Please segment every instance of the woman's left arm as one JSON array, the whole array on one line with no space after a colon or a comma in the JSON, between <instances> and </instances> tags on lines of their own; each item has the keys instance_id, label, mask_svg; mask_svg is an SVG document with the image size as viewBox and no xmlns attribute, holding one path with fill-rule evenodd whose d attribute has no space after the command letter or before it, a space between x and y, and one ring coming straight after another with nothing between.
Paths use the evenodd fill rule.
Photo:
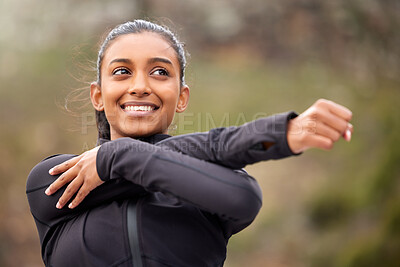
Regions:
<instances>
[{"instance_id":1,"label":"woman's left arm","mask_svg":"<svg viewBox=\"0 0 400 267\"><path fill-rule=\"evenodd\" d=\"M62 180L57 179L46 192L52 194L64 185L71 181L59 200L59 207L63 207L78 191L76 196L69 205L72 208L76 207L93 188L84 184L95 185L97 183L87 183L86 179L93 179L93 175L86 175L86 172L93 173L89 169L97 170L99 182L103 181L108 182L113 180L124 179L143 188L149 192L162 192L194 205L202 210L216 215L224 221L229 221L233 233L242 229L254 220L262 204L261 191L257 181L242 171L235 171L225 167L188 156L181 153L129 138L122 138L102 144L98 151L91 151L90 159L82 163L76 163L72 168L65 172ZM53 169L53 174L64 171L63 166L71 165L70 161Z\"/></svg>"},{"instance_id":2,"label":"woman's left arm","mask_svg":"<svg viewBox=\"0 0 400 267\"><path fill-rule=\"evenodd\" d=\"M29 174L26 185L26 192L31 212L35 219L45 225L51 226L59 222L75 216L81 212L100 205L111 200L126 199L130 197L140 195L146 193L143 187L134 184L124 179L117 179L103 183L103 181L99 181L98 186L86 197L84 202L75 209L56 209L56 203L66 190L66 186L62 187L50 197L44 193L45 189L56 180L57 176L49 175L49 169L65 162L73 162L78 156L69 154L62 154L49 157L43 160L34 167ZM60 174L58 177L63 179Z\"/></svg>"}]
</instances>

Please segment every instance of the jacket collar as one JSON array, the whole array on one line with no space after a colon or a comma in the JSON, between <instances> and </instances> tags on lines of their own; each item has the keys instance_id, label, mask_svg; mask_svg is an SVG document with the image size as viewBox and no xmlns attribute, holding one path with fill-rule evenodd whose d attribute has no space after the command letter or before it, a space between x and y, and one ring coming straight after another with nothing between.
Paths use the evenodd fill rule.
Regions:
<instances>
[{"instance_id":1,"label":"jacket collar","mask_svg":"<svg viewBox=\"0 0 400 267\"><path fill-rule=\"evenodd\" d=\"M137 138L136 140L138 140L152 144L158 143L159 142L167 138L171 137L170 135L166 134L156 134L150 136ZM100 138L98 140L98 144L101 145L105 143L110 141L111 140Z\"/></svg>"}]
</instances>

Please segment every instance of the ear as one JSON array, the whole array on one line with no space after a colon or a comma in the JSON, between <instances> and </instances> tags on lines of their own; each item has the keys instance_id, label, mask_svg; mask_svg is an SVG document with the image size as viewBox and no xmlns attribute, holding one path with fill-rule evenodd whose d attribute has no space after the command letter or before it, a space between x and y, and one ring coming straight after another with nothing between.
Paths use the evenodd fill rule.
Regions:
<instances>
[{"instance_id":1,"label":"ear","mask_svg":"<svg viewBox=\"0 0 400 267\"><path fill-rule=\"evenodd\" d=\"M181 87L180 92L180 93L176 109L176 112L179 113L184 112L187 107L189 101L190 91L189 87L186 85L185 85Z\"/></svg>"},{"instance_id":2,"label":"ear","mask_svg":"<svg viewBox=\"0 0 400 267\"><path fill-rule=\"evenodd\" d=\"M94 108L98 111L103 111L104 109L102 97L101 87L99 86L97 82L92 82L90 88L90 95L92 104Z\"/></svg>"}]
</instances>

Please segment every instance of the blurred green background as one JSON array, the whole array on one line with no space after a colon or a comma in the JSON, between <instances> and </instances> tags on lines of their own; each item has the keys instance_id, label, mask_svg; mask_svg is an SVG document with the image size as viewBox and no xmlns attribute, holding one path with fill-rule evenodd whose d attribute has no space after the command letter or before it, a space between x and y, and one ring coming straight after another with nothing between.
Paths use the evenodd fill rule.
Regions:
<instances>
[{"instance_id":1,"label":"blurred green background","mask_svg":"<svg viewBox=\"0 0 400 267\"><path fill-rule=\"evenodd\" d=\"M226 267L254 266L281 267L357 267L400 266L400 67L400 2L396 0L334 0L328 1L306 0L293 1L287 0L211 0L91 1L0 0L0 178L0 266L42 266L38 236L25 196L26 177L33 166L48 155L59 153L81 153L96 143L93 113L86 100L72 105L73 115L64 109L64 99L77 88L83 88L87 100L89 90L88 83L96 78L93 69L99 41L105 32L117 24L136 18L148 18L168 25L178 33L191 55L186 79L192 90L189 110L177 117L175 134L206 130L216 127L241 124L258 117L290 110L303 111L319 98L327 98L349 107L353 112L354 133L352 142L339 141L331 152L312 150L299 157L255 164L247 168L248 172L258 179L263 189L264 206L253 224L230 240Z\"/></svg>"}]
</instances>

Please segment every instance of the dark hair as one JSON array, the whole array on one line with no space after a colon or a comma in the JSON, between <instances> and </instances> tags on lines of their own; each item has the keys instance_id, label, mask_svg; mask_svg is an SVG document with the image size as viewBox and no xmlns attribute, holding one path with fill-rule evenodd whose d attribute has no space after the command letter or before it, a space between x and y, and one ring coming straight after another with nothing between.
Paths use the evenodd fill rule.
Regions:
<instances>
[{"instance_id":1,"label":"dark hair","mask_svg":"<svg viewBox=\"0 0 400 267\"><path fill-rule=\"evenodd\" d=\"M108 33L99 50L97 61L97 83L101 86L101 71L100 71L104 55L111 42L121 35L141 33L144 32L150 32L157 33L167 41L176 52L180 67L180 78L181 86L185 85L185 76L184 76L186 65L186 57L183 45L169 29L163 26L144 20L135 20L126 22L117 26ZM98 138L111 139L110 132L110 126L104 112L95 110L96 117L96 121L98 132Z\"/></svg>"}]
</instances>

